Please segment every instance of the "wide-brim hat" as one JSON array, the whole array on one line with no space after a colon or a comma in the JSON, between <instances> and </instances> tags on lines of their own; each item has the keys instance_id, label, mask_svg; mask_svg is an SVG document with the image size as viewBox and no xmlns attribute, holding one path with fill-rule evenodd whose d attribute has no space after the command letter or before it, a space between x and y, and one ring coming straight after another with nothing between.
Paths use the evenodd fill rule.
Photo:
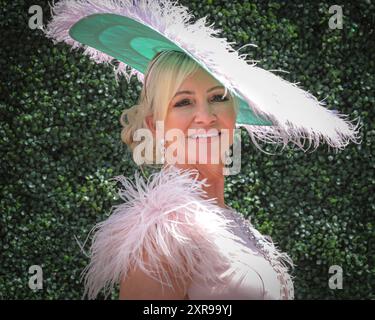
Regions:
<instances>
[{"instance_id":1,"label":"wide-brim hat","mask_svg":"<svg viewBox=\"0 0 375 320\"><path fill-rule=\"evenodd\" d=\"M306 140L315 150L322 140L336 150L344 148L351 141L358 143L359 122L349 121L346 115L327 108L311 94L271 72L256 66L254 61L246 59L246 54L239 54L226 39L216 36L222 31L206 24L206 16L191 23L193 15L184 7L171 0L63 0L51 6L52 19L43 32L55 42L64 42L72 46L72 49L84 48L83 54L87 55L97 63L108 63L114 66L116 79L120 73L129 81L134 74L140 82L144 82L144 74L151 60L160 52L172 50L184 52L226 87L238 99L239 107L236 122L237 127L245 127L255 143L257 139L269 143L287 145L289 141L304 149Z\"/></svg>"}]
</instances>

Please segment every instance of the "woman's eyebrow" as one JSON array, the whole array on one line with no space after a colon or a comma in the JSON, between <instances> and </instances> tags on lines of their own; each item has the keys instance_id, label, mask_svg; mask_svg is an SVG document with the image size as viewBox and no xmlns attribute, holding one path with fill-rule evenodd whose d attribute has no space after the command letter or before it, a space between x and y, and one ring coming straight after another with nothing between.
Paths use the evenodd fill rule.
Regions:
<instances>
[{"instance_id":1,"label":"woman's eyebrow","mask_svg":"<svg viewBox=\"0 0 375 320\"><path fill-rule=\"evenodd\" d=\"M193 94L196 92L185 90L184 91L180 91L175 94L175 96L182 94ZM207 93L219 88L223 88L225 87L220 85L218 86L213 87L208 90L207 89Z\"/></svg>"}]
</instances>

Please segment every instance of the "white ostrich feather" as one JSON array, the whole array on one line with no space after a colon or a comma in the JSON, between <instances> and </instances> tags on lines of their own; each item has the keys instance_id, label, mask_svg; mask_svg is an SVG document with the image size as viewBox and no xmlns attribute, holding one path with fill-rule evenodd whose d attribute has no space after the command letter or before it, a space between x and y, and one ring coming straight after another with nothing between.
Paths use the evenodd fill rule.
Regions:
<instances>
[{"instance_id":1,"label":"white ostrich feather","mask_svg":"<svg viewBox=\"0 0 375 320\"><path fill-rule=\"evenodd\" d=\"M246 59L246 54L239 54L239 50L235 50L227 39L218 37L222 29L214 29L212 24L208 26L205 17L198 19L195 23L191 22L193 16L186 7L179 5L175 1L167 0L140 0L136 1L124 0L64 0L52 6L52 20L45 31L47 37L51 38L56 42L64 42L71 45L73 49L84 48L84 53L98 63L112 63L113 58L102 52L81 44L70 37L68 33L70 28L78 21L84 17L98 13L112 13L130 17L157 31L186 51L197 60L207 69L227 88L243 98L255 114L271 121L273 126L251 125L244 123L237 123L237 127L243 127L247 130L256 146L260 148L256 139L268 143L286 146L290 142L305 151L313 146L315 151L322 141L326 143L336 151L344 148L351 142L360 143L359 138L360 121L359 117L351 121L345 115L329 110L311 94L271 72L256 66L255 61ZM133 75L136 75L139 81L144 82L143 74L127 65L123 62L119 62L115 71L116 78L122 73L129 82ZM309 143L308 148L304 149L305 142Z\"/></svg>"}]
</instances>

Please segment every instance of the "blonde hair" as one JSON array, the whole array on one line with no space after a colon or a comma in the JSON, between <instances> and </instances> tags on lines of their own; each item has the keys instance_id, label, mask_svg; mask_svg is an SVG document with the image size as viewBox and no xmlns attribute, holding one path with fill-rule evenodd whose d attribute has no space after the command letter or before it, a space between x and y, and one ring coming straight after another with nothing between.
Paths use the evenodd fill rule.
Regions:
<instances>
[{"instance_id":1,"label":"blonde hair","mask_svg":"<svg viewBox=\"0 0 375 320\"><path fill-rule=\"evenodd\" d=\"M139 129L149 129L146 120L147 116L152 115L154 122L165 120L167 113L169 103L185 79L202 67L198 63L183 52L175 51L162 51L157 54L149 64L145 73L144 84L137 104L123 111L120 118L120 122L122 126L121 139L134 153L135 147L142 141L134 141L133 137L135 132ZM153 159L146 159L146 164L151 165L156 156L156 145L157 141L154 141L153 148ZM238 104L237 99L234 99L235 109L237 113Z\"/></svg>"}]
</instances>

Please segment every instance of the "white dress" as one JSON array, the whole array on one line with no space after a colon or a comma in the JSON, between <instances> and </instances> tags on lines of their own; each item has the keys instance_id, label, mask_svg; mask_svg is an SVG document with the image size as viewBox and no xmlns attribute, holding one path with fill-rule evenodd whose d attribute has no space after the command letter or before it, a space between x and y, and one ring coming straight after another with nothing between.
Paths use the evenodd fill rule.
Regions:
<instances>
[{"instance_id":1,"label":"white dress","mask_svg":"<svg viewBox=\"0 0 375 320\"><path fill-rule=\"evenodd\" d=\"M169 166L152 175L147 181L136 171L134 184L127 178L120 176L112 178L123 183L119 193L124 202L113 207L114 211L108 218L93 228L94 234L90 251L91 261L83 271L85 278L85 290L84 295L91 299L95 298L102 289L106 295L127 275L130 268L138 267L163 285L172 286L171 274L176 278L189 276L191 280L185 289L188 298L192 300L209 299L234 299L238 300L259 299L294 299L294 293L292 280L287 265L294 266L288 255L279 251L274 245L271 239L260 234L241 214L230 208L225 209L217 205L215 199L204 198L205 192L202 187L206 181L197 180L198 172L194 170L184 170ZM168 273L163 266L165 261L169 265ZM144 258L146 253L147 263Z\"/></svg>"},{"instance_id":2,"label":"white dress","mask_svg":"<svg viewBox=\"0 0 375 320\"><path fill-rule=\"evenodd\" d=\"M266 251L265 247L272 251L276 249L270 247L270 242L254 229L254 227L239 214L233 210L226 210L225 215L235 223L231 228L232 232L242 240L237 245L241 247L242 252L238 259L239 260L231 259L231 263L217 271L222 273L222 277L226 279L226 283L222 285L195 283L188 289L188 297L192 300L210 299L221 300L244 300L255 299L259 300L282 299L294 299L294 290L290 275L287 273L287 269L281 265L279 260ZM233 271L232 276L228 276L229 271Z\"/></svg>"}]
</instances>

